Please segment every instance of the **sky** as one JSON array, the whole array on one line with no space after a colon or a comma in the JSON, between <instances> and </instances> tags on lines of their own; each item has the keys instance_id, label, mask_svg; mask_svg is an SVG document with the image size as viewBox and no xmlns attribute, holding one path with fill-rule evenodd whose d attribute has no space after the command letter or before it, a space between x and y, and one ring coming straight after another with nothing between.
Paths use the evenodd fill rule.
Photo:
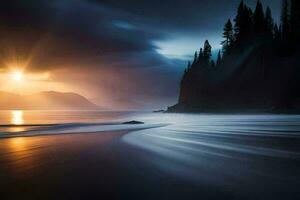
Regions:
<instances>
[{"instance_id":1,"label":"sky","mask_svg":"<svg viewBox=\"0 0 300 200\"><path fill-rule=\"evenodd\" d=\"M0 90L27 94L45 90L50 90L79 93L105 109L123 110L132 109L161 109L176 103L179 89L179 83L188 60L192 59L194 52L200 48L205 40L209 40L215 52L220 48L220 44L223 26L228 18L234 18L240 0L184 0L85 0L2 0L0 10ZM16 85L7 77L12 70L22 70L28 81ZM264 6L269 5L272 9L275 20L279 18L281 0L262 0ZM248 0L244 2L253 8L257 0Z\"/></svg>"}]
</instances>

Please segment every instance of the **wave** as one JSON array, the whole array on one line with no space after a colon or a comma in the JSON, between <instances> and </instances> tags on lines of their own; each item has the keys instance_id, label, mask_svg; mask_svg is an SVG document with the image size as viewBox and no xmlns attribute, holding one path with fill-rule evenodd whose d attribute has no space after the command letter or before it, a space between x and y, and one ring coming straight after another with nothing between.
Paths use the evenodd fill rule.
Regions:
<instances>
[{"instance_id":1,"label":"wave","mask_svg":"<svg viewBox=\"0 0 300 200\"><path fill-rule=\"evenodd\" d=\"M154 156L145 157L143 162L150 162L155 165L160 169L169 173L173 173L179 176L195 179L204 178L202 173L198 172L211 170L211 174L223 172L222 176L226 177L231 176L236 177L236 172L252 175L247 177L237 177L239 178L250 178L260 173L262 176L288 178L295 179L295 171L299 172L297 163L300 164L300 123L299 116L224 116L216 115L214 116L176 115L174 121L177 117L177 122L165 127L155 129L138 131L123 136L122 140L126 143L137 148L145 150ZM290 169L283 172L281 169L286 167ZM269 164L274 162L270 170ZM207 179L211 180L212 176Z\"/></svg>"},{"instance_id":2,"label":"wave","mask_svg":"<svg viewBox=\"0 0 300 200\"><path fill-rule=\"evenodd\" d=\"M34 136L49 135L69 134L84 133L91 133L109 131L129 131L145 129L157 127L164 126L163 124L126 124L115 122L113 123L77 123L55 124L41 124L19 125L0 125L0 130L3 129L0 133L0 138L24 137ZM14 129L16 130L14 133Z\"/></svg>"}]
</instances>

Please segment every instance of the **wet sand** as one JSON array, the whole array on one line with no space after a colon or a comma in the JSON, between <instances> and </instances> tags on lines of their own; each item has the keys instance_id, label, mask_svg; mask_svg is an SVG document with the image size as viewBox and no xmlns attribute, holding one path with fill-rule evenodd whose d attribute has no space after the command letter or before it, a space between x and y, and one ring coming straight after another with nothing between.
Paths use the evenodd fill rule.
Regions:
<instances>
[{"instance_id":1,"label":"wet sand","mask_svg":"<svg viewBox=\"0 0 300 200\"><path fill-rule=\"evenodd\" d=\"M115 132L107 132L83 134L42 136L30 137L20 137L0 140L0 190L1 196L5 199L64 199L100 197L110 197L114 198L119 195L115 189L120 188L120 183L122 170L120 170L117 157L114 147L115 142L127 131L119 131Z\"/></svg>"},{"instance_id":2,"label":"wet sand","mask_svg":"<svg viewBox=\"0 0 300 200\"><path fill-rule=\"evenodd\" d=\"M221 199L299 199L300 195L299 189L299 160L295 159L289 160L285 159L273 160L263 156L254 158L264 161L261 166L251 165L251 161L247 163L229 158L221 159L212 155L215 165L225 165L218 166L220 171L211 168L209 159L205 170L186 159L184 163L179 163L181 167L176 169L178 173L169 173L167 169L173 170L174 166L178 166L178 160L174 158L172 154L161 155L125 142L123 136L127 136L128 131L111 131L87 134L61 135L26 137L9 138L0 140L0 189L1 199L140 199L202 199L206 200ZM245 181L241 181L236 177L249 176L244 170L238 171L233 167L238 165L241 169L255 166L264 170L273 165L284 173L287 169L289 174L294 174L294 177L283 178L285 176L271 177L257 175ZM188 169L193 170L198 169L196 179L191 179L177 175L188 174ZM230 171L232 175L224 176L222 169L226 172ZM164 170L157 164L164 165ZM187 150L180 149L182 154ZM286 166L280 162L287 162Z\"/></svg>"}]
</instances>

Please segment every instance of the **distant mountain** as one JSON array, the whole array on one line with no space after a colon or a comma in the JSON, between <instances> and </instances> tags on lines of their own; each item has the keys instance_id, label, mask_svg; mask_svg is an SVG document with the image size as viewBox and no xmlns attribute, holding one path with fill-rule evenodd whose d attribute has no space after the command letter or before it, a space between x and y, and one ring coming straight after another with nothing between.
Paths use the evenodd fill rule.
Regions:
<instances>
[{"instance_id":1,"label":"distant mountain","mask_svg":"<svg viewBox=\"0 0 300 200\"><path fill-rule=\"evenodd\" d=\"M65 93L50 91L41 92L29 95L19 95L11 93L0 91L0 110L90 110L99 109L99 107L88 100L84 97L78 94L74 93Z\"/></svg>"}]
</instances>

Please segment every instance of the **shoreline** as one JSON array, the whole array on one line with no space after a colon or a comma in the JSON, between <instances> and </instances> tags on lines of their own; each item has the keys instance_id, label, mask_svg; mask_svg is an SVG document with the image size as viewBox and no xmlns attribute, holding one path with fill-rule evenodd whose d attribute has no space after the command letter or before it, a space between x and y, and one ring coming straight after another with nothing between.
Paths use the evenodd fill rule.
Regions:
<instances>
[{"instance_id":1,"label":"shoreline","mask_svg":"<svg viewBox=\"0 0 300 200\"><path fill-rule=\"evenodd\" d=\"M14 132L8 132L0 134L0 139L22 137L48 136L55 135L61 135L84 134L89 134L106 132L123 131L129 132L133 131L137 131L145 129L156 128L165 126L168 124L137 124L131 125L119 123L93 123L91 124L75 124L77 125L69 124L61 124L57 126L50 126L50 128L46 129L40 128L42 129L31 130L12 133ZM40 127L48 127L43 125Z\"/></svg>"}]
</instances>

